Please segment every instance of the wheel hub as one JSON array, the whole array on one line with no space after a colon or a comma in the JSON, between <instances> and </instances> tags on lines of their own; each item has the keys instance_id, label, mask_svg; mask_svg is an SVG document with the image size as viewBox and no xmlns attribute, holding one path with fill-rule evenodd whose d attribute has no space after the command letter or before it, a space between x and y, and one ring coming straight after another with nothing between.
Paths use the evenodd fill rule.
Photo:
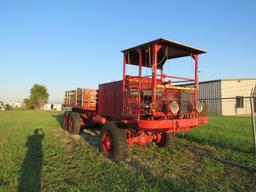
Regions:
<instances>
[{"instance_id":1,"label":"wheel hub","mask_svg":"<svg viewBox=\"0 0 256 192\"><path fill-rule=\"evenodd\" d=\"M102 142L101 140L103 148L103 152L107 154L111 153L112 149L112 137L110 133L108 132L110 131L106 131L103 133Z\"/></svg>"}]
</instances>

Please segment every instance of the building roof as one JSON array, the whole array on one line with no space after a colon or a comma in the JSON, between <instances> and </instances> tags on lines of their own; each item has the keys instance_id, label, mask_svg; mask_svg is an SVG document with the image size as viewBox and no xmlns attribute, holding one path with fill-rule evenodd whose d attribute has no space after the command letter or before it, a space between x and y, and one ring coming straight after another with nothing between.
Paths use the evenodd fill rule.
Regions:
<instances>
[{"instance_id":1,"label":"building roof","mask_svg":"<svg viewBox=\"0 0 256 192\"><path fill-rule=\"evenodd\" d=\"M157 64L158 62L158 69L162 68L162 67L166 60L177 58L181 57L190 56L193 54L199 55L200 54L206 53L206 51L186 45L177 42L162 38L161 38L145 43L126 49L121 52L126 53L126 59L128 64L135 65L139 65L139 55L137 50L141 47L142 53L142 66L147 67L151 67L151 60L150 62L149 57L151 46L152 45L157 44L162 46L158 53Z\"/></svg>"},{"instance_id":2,"label":"building roof","mask_svg":"<svg viewBox=\"0 0 256 192\"><path fill-rule=\"evenodd\" d=\"M237 81L241 80L239 81L244 80L256 80L256 76L255 78L238 78L224 79L209 80L205 81L200 81L199 84L210 83L224 81ZM182 84L185 85L191 85L195 83L189 83L187 84Z\"/></svg>"},{"instance_id":3,"label":"building roof","mask_svg":"<svg viewBox=\"0 0 256 192\"><path fill-rule=\"evenodd\" d=\"M256 76L255 78L238 78L224 79L220 79L220 81L230 81L243 80L256 80Z\"/></svg>"}]
</instances>

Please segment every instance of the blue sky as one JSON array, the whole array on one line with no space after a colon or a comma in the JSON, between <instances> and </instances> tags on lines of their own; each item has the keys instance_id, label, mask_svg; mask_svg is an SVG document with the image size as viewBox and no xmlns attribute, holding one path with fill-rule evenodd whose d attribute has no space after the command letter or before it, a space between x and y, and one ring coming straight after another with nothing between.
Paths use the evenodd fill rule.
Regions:
<instances>
[{"instance_id":1,"label":"blue sky","mask_svg":"<svg viewBox=\"0 0 256 192\"><path fill-rule=\"evenodd\" d=\"M29 90L35 82L47 86L50 95L49 102L62 102L64 90L79 87L85 87L96 88L99 83L122 79L122 55L120 50L147 41L161 37L168 38L186 44L206 50L207 54L200 56L199 60L200 80L206 80L224 78L237 78L256 77L256 1L225 0L213 1L208 0L196 1L183 0L177 1L165 0L138 0L120 1L116 0L100 1L66 1L62 0L40 1L8 1L0 0L0 101L20 101L29 96ZM181 69L177 69L177 73L181 73Z\"/></svg>"}]
</instances>

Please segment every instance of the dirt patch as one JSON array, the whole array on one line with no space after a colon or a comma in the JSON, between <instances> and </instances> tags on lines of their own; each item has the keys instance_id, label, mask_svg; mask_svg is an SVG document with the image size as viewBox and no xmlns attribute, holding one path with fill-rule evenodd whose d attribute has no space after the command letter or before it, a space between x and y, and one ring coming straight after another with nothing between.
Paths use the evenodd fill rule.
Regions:
<instances>
[{"instance_id":1,"label":"dirt patch","mask_svg":"<svg viewBox=\"0 0 256 192\"><path fill-rule=\"evenodd\" d=\"M194 152L188 149L184 149L186 150L184 151L189 158L189 159L193 159L198 158L198 154L197 154Z\"/></svg>"},{"instance_id":2,"label":"dirt patch","mask_svg":"<svg viewBox=\"0 0 256 192\"><path fill-rule=\"evenodd\" d=\"M82 137L79 135L71 135L72 139L77 140L78 140Z\"/></svg>"},{"instance_id":3,"label":"dirt patch","mask_svg":"<svg viewBox=\"0 0 256 192\"><path fill-rule=\"evenodd\" d=\"M65 145L65 150L68 152L72 152L76 149L75 148L73 144L73 141L71 137L63 137L63 142Z\"/></svg>"},{"instance_id":4,"label":"dirt patch","mask_svg":"<svg viewBox=\"0 0 256 192\"><path fill-rule=\"evenodd\" d=\"M65 151L70 152L74 151L75 149L74 144L73 146L73 142L72 138L74 137L69 137L71 136L64 131L64 130L57 128L52 132L54 132L54 136L58 138L58 139L61 138L62 142L63 140L64 146Z\"/></svg>"},{"instance_id":5,"label":"dirt patch","mask_svg":"<svg viewBox=\"0 0 256 192\"><path fill-rule=\"evenodd\" d=\"M67 145L66 145L65 149L67 152L71 152L75 151L75 149L73 145L71 144Z\"/></svg>"},{"instance_id":6,"label":"dirt patch","mask_svg":"<svg viewBox=\"0 0 256 192\"><path fill-rule=\"evenodd\" d=\"M63 141L65 145L72 144L73 140L72 142L72 139L64 137L63 140Z\"/></svg>"},{"instance_id":7,"label":"dirt patch","mask_svg":"<svg viewBox=\"0 0 256 192\"><path fill-rule=\"evenodd\" d=\"M184 169L191 169L189 170L194 169L195 169L199 167L200 167L200 162L192 160L191 161L184 163L183 166Z\"/></svg>"}]
</instances>

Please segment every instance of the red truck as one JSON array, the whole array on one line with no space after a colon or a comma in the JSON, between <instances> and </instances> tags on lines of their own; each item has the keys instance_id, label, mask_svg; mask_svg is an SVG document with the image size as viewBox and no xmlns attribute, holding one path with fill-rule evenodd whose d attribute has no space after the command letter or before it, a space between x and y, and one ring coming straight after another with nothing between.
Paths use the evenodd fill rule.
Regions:
<instances>
[{"instance_id":1,"label":"red truck","mask_svg":"<svg viewBox=\"0 0 256 192\"><path fill-rule=\"evenodd\" d=\"M95 102L95 107L88 107L88 105L80 104L70 105L72 111L66 111L63 116L63 127L73 134L79 134L80 130L88 125L97 124L101 126L100 148L103 153L109 158L113 160L120 160L125 159L127 148L134 143L141 145L145 145L149 142L154 142L160 147L165 147L169 145L171 141L171 135L181 132L187 131L199 125L208 123L205 103L198 101L198 55L206 52L202 50L198 49L172 41L166 39L160 38L122 51L123 55L123 79L119 81L101 84L99 86L95 97L87 102ZM179 58L182 57L191 57L194 62L194 78L179 77L164 73L163 66L171 59ZM133 65L137 67L137 75L127 75L126 70L128 65ZM143 75L143 70L151 69L150 75ZM186 87L181 84L192 83L193 87Z\"/></svg>"}]
</instances>

